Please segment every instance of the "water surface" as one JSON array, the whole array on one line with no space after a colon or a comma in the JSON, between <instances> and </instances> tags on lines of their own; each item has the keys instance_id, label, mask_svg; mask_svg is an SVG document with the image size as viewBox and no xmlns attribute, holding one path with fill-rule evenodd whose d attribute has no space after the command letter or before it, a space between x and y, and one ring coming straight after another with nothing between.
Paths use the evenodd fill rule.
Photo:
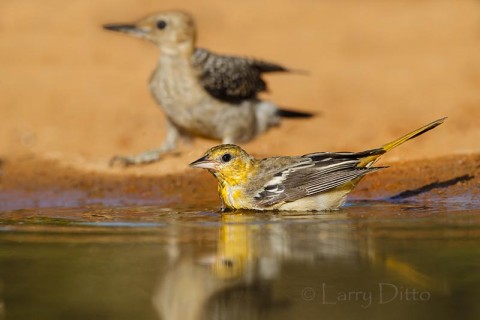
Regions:
<instances>
[{"instance_id":1,"label":"water surface","mask_svg":"<svg viewBox=\"0 0 480 320\"><path fill-rule=\"evenodd\" d=\"M260 213L220 214L214 204L190 208L179 205L174 209L162 204L119 205L114 202L94 203L73 207L57 206L23 210L6 208L0 214L0 319L315 319L453 319L480 319L480 206L476 199L460 197L446 201L432 199L428 202L374 201L352 202L343 210L325 214L297 213Z\"/></svg>"}]
</instances>

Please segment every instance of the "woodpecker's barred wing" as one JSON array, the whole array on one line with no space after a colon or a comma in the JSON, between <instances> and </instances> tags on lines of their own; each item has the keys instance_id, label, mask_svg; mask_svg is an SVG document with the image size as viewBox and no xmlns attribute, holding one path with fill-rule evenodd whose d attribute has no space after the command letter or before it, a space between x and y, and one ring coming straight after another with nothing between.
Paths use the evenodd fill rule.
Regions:
<instances>
[{"instance_id":1,"label":"woodpecker's barred wing","mask_svg":"<svg viewBox=\"0 0 480 320\"><path fill-rule=\"evenodd\" d=\"M349 153L345 152L339 153L316 153L303 156L308 161L286 167L276 173L258 192L254 198L259 206L270 206L284 202L289 202L320 193L341 186L366 174L380 169L385 167L376 167L372 168L368 166L362 167L357 166L362 158L370 156L380 155L386 152L382 149L376 149L358 153Z\"/></svg>"},{"instance_id":2,"label":"woodpecker's barred wing","mask_svg":"<svg viewBox=\"0 0 480 320\"><path fill-rule=\"evenodd\" d=\"M220 100L232 103L239 103L246 99L256 98L258 93L267 90L267 86L265 82L261 77L262 73L271 72L285 72L289 70L279 65L258 60L234 56L218 55L201 48L197 48L192 56L193 64L200 72L199 77L200 82L207 92L214 97Z\"/></svg>"}]
</instances>

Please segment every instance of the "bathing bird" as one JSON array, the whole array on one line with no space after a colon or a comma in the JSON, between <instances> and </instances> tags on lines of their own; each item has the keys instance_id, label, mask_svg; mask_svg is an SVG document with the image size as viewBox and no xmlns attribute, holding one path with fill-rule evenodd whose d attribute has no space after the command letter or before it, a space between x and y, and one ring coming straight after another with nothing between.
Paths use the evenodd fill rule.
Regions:
<instances>
[{"instance_id":1,"label":"bathing bird","mask_svg":"<svg viewBox=\"0 0 480 320\"><path fill-rule=\"evenodd\" d=\"M277 210L308 211L335 210L344 204L346 197L366 174L385 168L373 166L380 156L392 149L430 130L443 123L446 118L442 118L420 128L378 148L359 152L319 152L293 157L271 157L257 160L237 145L229 144L224 144L211 148L199 159L191 163L190 167L206 169L212 173L218 181L218 188L223 210L232 209Z\"/></svg>"}]
</instances>

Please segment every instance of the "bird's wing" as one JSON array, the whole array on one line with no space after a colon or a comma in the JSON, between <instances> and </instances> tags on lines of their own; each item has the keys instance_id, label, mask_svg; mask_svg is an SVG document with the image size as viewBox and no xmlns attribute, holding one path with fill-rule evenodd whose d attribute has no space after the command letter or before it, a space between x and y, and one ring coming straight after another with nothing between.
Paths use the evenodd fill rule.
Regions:
<instances>
[{"instance_id":1,"label":"bird's wing","mask_svg":"<svg viewBox=\"0 0 480 320\"><path fill-rule=\"evenodd\" d=\"M303 156L305 162L288 166L280 170L258 190L255 196L255 200L259 206L271 206L279 203L290 202L309 196L324 192L343 185L364 175L384 167L359 167L360 160L365 157L371 155L380 154L384 152L381 148L358 153L351 153L347 152L337 153L316 153Z\"/></svg>"},{"instance_id":2,"label":"bird's wing","mask_svg":"<svg viewBox=\"0 0 480 320\"><path fill-rule=\"evenodd\" d=\"M289 71L285 68L276 64L258 60L234 56L218 55L203 49L197 48L192 57L192 62L199 72L199 79L201 84L210 95L220 100L232 103L239 103L246 99L256 98L258 93L267 90L267 86L265 82L261 77L262 73L271 72L284 72Z\"/></svg>"}]
</instances>

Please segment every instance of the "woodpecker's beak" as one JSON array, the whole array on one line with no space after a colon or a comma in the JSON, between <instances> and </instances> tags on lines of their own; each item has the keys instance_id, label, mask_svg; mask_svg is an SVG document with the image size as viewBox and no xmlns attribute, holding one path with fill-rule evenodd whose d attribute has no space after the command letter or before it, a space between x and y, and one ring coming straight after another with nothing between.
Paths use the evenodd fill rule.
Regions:
<instances>
[{"instance_id":1,"label":"woodpecker's beak","mask_svg":"<svg viewBox=\"0 0 480 320\"><path fill-rule=\"evenodd\" d=\"M127 33L140 36L144 35L148 33L148 30L143 29L134 24L107 24L103 25L104 29L112 31Z\"/></svg>"},{"instance_id":2,"label":"woodpecker's beak","mask_svg":"<svg viewBox=\"0 0 480 320\"><path fill-rule=\"evenodd\" d=\"M217 161L212 160L208 159L208 156L206 155L189 164L190 167L197 168L202 168L212 170L216 170L218 163Z\"/></svg>"}]
</instances>

